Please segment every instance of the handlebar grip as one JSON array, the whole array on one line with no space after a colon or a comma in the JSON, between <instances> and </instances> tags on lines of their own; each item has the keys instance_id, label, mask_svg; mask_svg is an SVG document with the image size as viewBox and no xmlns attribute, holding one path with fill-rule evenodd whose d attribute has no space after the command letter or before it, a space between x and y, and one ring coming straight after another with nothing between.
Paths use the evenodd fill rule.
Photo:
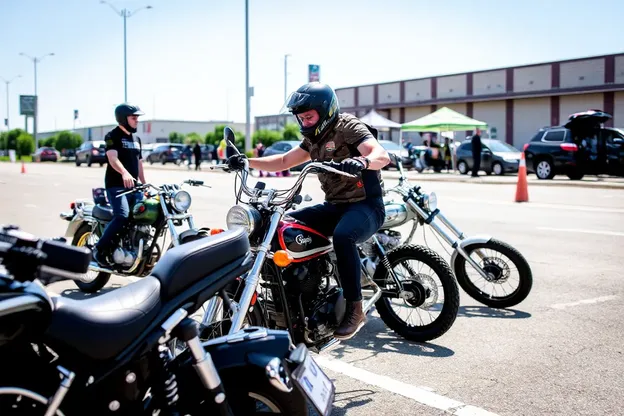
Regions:
<instances>
[{"instance_id":1,"label":"handlebar grip","mask_svg":"<svg viewBox=\"0 0 624 416\"><path fill-rule=\"evenodd\" d=\"M44 263L47 266L63 270L68 272L82 274L87 272L90 263L92 259L92 251L85 247L78 247L69 245L56 241L49 240L42 242L41 251L47 255Z\"/></svg>"}]
</instances>

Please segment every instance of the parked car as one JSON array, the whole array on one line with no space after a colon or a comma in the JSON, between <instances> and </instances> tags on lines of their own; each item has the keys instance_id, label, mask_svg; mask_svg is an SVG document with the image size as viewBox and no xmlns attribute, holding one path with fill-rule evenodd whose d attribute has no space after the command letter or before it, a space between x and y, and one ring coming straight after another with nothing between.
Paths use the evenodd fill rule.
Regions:
<instances>
[{"instance_id":1,"label":"parked car","mask_svg":"<svg viewBox=\"0 0 624 416\"><path fill-rule=\"evenodd\" d=\"M164 143L162 144L155 144L153 150L149 153L145 159L151 164L158 162L162 163L163 165L167 163L174 163L179 164L181 159L181 153L185 146L184 144L172 143Z\"/></svg>"},{"instance_id":2,"label":"parked car","mask_svg":"<svg viewBox=\"0 0 624 416\"><path fill-rule=\"evenodd\" d=\"M618 176L624 176L624 131L621 129L605 127L602 124L611 118L611 115L599 110L591 110L583 112L572 114L565 125L561 126L545 127L539 130L529 143L524 145L524 151L527 162L527 170L536 174L539 179L551 179L558 174L564 174L574 180L579 180L586 174L594 175L607 174Z\"/></svg>"},{"instance_id":3,"label":"parked car","mask_svg":"<svg viewBox=\"0 0 624 416\"><path fill-rule=\"evenodd\" d=\"M496 175L503 175L507 173L517 173L521 156L521 151L506 143L495 139L481 139L482 144L480 169L486 172L487 175L495 174ZM472 144L470 139L466 139L456 150L457 166L458 171L462 174L466 174L472 170L474 163L472 152Z\"/></svg>"},{"instance_id":4,"label":"parked car","mask_svg":"<svg viewBox=\"0 0 624 416\"><path fill-rule=\"evenodd\" d=\"M78 148L76 150L75 162L76 166L80 166L82 163L86 163L90 167L93 163L97 163L101 166L107 162L106 149L106 145L104 141L86 141Z\"/></svg>"},{"instance_id":5,"label":"parked car","mask_svg":"<svg viewBox=\"0 0 624 416\"><path fill-rule=\"evenodd\" d=\"M51 147L40 147L32 156L34 162L41 162L48 161L57 162L60 157L60 153L55 149Z\"/></svg>"},{"instance_id":6,"label":"parked car","mask_svg":"<svg viewBox=\"0 0 624 416\"><path fill-rule=\"evenodd\" d=\"M404 168L408 169L412 167L413 161L409 154L409 151L395 142L388 140L379 140L379 142L386 151L396 156L400 157ZM391 161L384 169L395 168L397 167L393 159Z\"/></svg>"},{"instance_id":7,"label":"parked car","mask_svg":"<svg viewBox=\"0 0 624 416\"><path fill-rule=\"evenodd\" d=\"M289 151L293 148L300 145L301 141L277 141L270 146L265 149L263 156L269 156L277 154L281 154L285 153ZM290 170L299 171L303 169L309 162L304 162L306 163L301 164L290 169Z\"/></svg>"}]
</instances>

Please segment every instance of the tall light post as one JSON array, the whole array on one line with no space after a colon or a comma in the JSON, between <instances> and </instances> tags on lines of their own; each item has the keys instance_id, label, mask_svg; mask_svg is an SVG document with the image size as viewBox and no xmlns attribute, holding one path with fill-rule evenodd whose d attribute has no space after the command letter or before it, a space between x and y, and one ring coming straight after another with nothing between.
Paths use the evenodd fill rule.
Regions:
<instances>
[{"instance_id":1,"label":"tall light post","mask_svg":"<svg viewBox=\"0 0 624 416\"><path fill-rule=\"evenodd\" d=\"M288 54L287 53L284 57L284 102L286 101L288 92L287 82L288 74L288 58L292 55Z\"/></svg>"},{"instance_id":2,"label":"tall light post","mask_svg":"<svg viewBox=\"0 0 624 416\"><path fill-rule=\"evenodd\" d=\"M112 8L114 12L123 18L124 38L124 102L128 102L127 95L127 27L126 22L128 18L134 15L140 11L144 9L152 9L153 7L149 5L143 6L133 11L124 8L121 11L114 7L112 4L105 0L100 0L100 4L106 4Z\"/></svg>"},{"instance_id":3,"label":"tall light post","mask_svg":"<svg viewBox=\"0 0 624 416\"><path fill-rule=\"evenodd\" d=\"M45 57L50 56L54 56L54 53L49 53L44 55L40 57L33 57L22 52L20 55L25 57L33 61L34 67L34 88L35 102L34 106L33 127L33 134L35 141L35 148L37 149L39 148L38 143L37 131L38 111L38 105L37 82L37 64L42 61Z\"/></svg>"},{"instance_id":4,"label":"tall light post","mask_svg":"<svg viewBox=\"0 0 624 416\"><path fill-rule=\"evenodd\" d=\"M250 113L250 106L251 92L249 84L249 36L248 31L249 21L248 4L248 0L245 0L245 51L246 73L246 124L245 149L246 151L251 150L252 144L251 136Z\"/></svg>"},{"instance_id":5,"label":"tall light post","mask_svg":"<svg viewBox=\"0 0 624 416\"><path fill-rule=\"evenodd\" d=\"M4 79L6 78L0 77L5 83L6 85L6 110L7 114L5 124L8 130L10 129L10 125L9 120L10 116L9 107L9 84L18 78L21 78L21 75L18 75L9 80Z\"/></svg>"}]
</instances>

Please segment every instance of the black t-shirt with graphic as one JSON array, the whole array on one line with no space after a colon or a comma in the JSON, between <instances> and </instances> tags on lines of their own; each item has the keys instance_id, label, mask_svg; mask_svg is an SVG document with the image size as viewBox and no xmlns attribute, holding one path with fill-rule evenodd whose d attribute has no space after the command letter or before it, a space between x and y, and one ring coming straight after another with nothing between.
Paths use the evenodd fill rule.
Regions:
<instances>
[{"instance_id":1,"label":"black t-shirt with graphic","mask_svg":"<svg viewBox=\"0 0 624 416\"><path fill-rule=\"evenodd\" d=\"M139 168L139 159L142 159L141 153L142 147L140 138L135 135L125 133L120 127L116 127L107 134L105 138L106 146L106 150L117 150L119 160L132 177L138 180ZM118 187L124 187L122 176L108 163L105 176L105 188Z\"/></svg>"}]
</instances>

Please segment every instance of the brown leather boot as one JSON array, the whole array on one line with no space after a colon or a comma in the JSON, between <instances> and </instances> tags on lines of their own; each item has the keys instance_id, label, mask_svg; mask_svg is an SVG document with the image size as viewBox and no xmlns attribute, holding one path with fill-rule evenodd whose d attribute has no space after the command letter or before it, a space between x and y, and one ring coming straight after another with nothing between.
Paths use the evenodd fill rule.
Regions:
<instances>
[{"instance_id":1,"label":"brown leather boot","mask_svg":"<svg viewBox=\"0 0 624 416\"><path fill-rule=\"evenodd\" d=\"M361 328L367 321L366 317L362 310L362 301L354 301L356 302L347 301L345 315L341 324L334 333L334 337L337 339L344 340L352 338Z\"/></svg>"}]
</instances>

